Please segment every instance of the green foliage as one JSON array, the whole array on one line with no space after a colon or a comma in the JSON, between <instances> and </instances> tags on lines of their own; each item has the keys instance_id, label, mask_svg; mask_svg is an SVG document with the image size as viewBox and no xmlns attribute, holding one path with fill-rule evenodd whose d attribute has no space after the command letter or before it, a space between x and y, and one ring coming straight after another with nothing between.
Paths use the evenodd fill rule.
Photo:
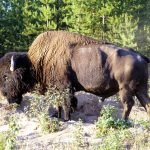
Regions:
<instances>
[{"instance_id":1,"label":"green foliage","mask_svg":"<svg viewBox=\"0 0 150 150\"><path fill-rule=\"evenodd\" d=\"M69 96L69 89L64 89L63 91L59 90L55 87L53 87L49 88L45 95L39 95L38 91L37 93L38 85L35 91L34 96L30 103L24 110L24 111L29 118L35 117L39 119L40 125L43 131L49 133L58 131L60 127L61 126L59 121L58 120L53 118L53 119L49 117L48 110L49 112L49 107L52 106L56 108L58 108L58 106L62 106L63 101Z\"/></svg>"},{"instance_id":2,"label":"green foliage","mask_svg":"<svg viewBox=\"0 0 150 150\"><path fill-rule=\"evenodd\" d=\"M51 104L51 103L48 98L42 95L34 94L34 98L31 101L30 105L27 106L24 110L25 114L30 118L34 117L38 118L40 125L41 128L44 133L50 133L58 131L60 127L60 124L58 120L54 118L53 119L51 118L50 117L48 113L49 108Z\"/></svg>"},{"instance_id":3,"label":"green foliage","mask_svg":"<svg viewBox=\"0 0 150 150\"><path fill-rule=\"evenodd\" d=\"M38 1L26 0L23 7L23 18L25 29L24 27L23 34L27 36L28 35L36 35L45 30L54 29L56 28L56 25L52 19L53 11L54 11L53 4L54 2L50 0L42 0Z\"/></svg>"},{"instance_id":4,"label":"green foliage","mask_svg":"<svg viewBox=\"0 0 150 150\"><path fill-rule=\"evenodd\" d=\"M78 149L85 146L84 135L83 125L82 120L79 119L78 123L76 125L76 129L74 133L75 143L75 145L74 146Z\"/></svg>"},{"instance_id":5,"label":"green foliage","mask_svg":"<svg viewBox=\"0 0 150 150\"><path fill-rule=\"evenodd\" d=\"M7 0L5 1L1 1L0 3L2 10L0 18L0 47L3 52L12 51L22 51L26 50L27 46L27 42L25 37L22 35L22 31L24 27L23 21L22 10L23 5L23 1L17 0L13 0L9 1Z\"/></svg>"},{"instance_id":6,"label":"green foliage","mask_svg":"<svg viewBox=\"0 0 150 150\"><path fill-rule=\"evenodd\" d=\"M118 150L122 150L131 148L136 149L149 149L150 145L149 144L150 140L149 127L150 127L149 120L145 121L141 120L142 121L137 121L141 128L142 126L143 131L140 131L137 127L133 128L134 127L135 121L132 126L132 124L121 119L117 119L116 116L116 110L113 108L115 107L107 106L102 110L101 117L99 117L97 123L96 121L97 136L102 138L103 140L98 149L99 150L111 150L113 149ZM128 128L131 127L133 127L132 128Z\"/></svg>"},{"instance_id":7,"label":"green foliage","mask_svg":"<svg viewBox=\"0 0 150 150\"><path fill-rule=\"evenodd\" d=\"M30 118L34 117L38 117L39 116L39 112L47 113L50 106L50 101L47 100L43 95L35 94L34 95L34 96L29 105L24 108L24 111L26 115Z\"/></svg>"},{"instance_id":8,"label":"green foliage","mask_svg":"<svg viewBox=\"0 0 150 150\"><path fill-rule=\"evenodd\" d=\"M138 123L139 124L145 129L149 132L150 132L150 121L148 120L139 120Z\"/></svg>"},{"instance_id":9,"label":"green foliage","mask_svg":"<svg viewBox=\"0 0 150 150\"><path fill-rule=\"evenodd\" d=\"M109 17L108 30L106 37L111 41L115 43L120 44L125 47L130 47L135 48L137 47L137 43L135 41L135 34L137 30L137 24L138 20L134 20L133 16L130 15L126 13L124 14L119 15L121 16L113 16Z\"/></svg>"},{"instance_id":10,"label":"green foliage","mask_svg":"<svg viewBox=\"0 0 150 150\"><path fill-rule=\"evenodd\" d=\"M5 146L5 134L4 133L0 133L0 150L4 150Z\"/></svg>"},{"instance_id":11,"label":"green foliage","mask_svg":"<svg viewBox=\"0 0 150 150\"><path fill-rule=\"evenodd\" d=\"M44 114L48 112L50 106L52 106L57 109L59 107L57 106L62 106L62 104L67 97L68 99L69 94L69 90L68 88L63 90L59 90L55 87L52 87L48 88L47 93L46 91L45 95L41 95L37 92L38 88L38 85L36 89L34 92L34 96L30 103L31 104L27 106L24 110L27 116L31 118L32 117L37 117L39 116L39 112L45 113Z\"/></svg>"},{"instance_id":12,"label":"green foliage","mask_svg":"<svg viewBox=\"0 0 150 150\"><path fill-rule=\"evenodd\" d=\"M26 51L33 40L38 34L44 31L49 30L68 30L73 32L77 32L99 39L109 40L111 42L119 44L120 46L131 47L136 49L150 56L150 51L149 53L150 45L150 16L149 12L150 6L150 1L148 0L121 1L115 0L114 1L108 0L92 0L88 1L84 0L77 1L67 0L13 0L6 0L4 1L0 1L0 48L1 52L14 51Z\"/></svg>"},{"instance_id":13,"label":"green foliage","mask_svg":"<svg viewBox=\"0 0 150 150\"><path fill-rule=\"evenodd\" d=\"M48 99L49 102L50 100L50 102L53 106L57 108L57 107L62 105L65 99L67 99L69 96L69 89L68 88L61 90L57 89L57 87L55 86L53 87L49 87L48 90L45 95L46 99Z\"/></svg>"},{"instance_id":14,"label":"green foliage","mask_svg":"<svg viewBox=\"0 0 150 150\"><path fill-rule=\"evenodd\" d=\"M121 130L122 129L126 129L133 126L132 125L131 123L126 121L123 119L117 119L116 121L115 119L114 126L115 128Z\"/></svg>"},{"instance_id":15,"label":"green foliage","mask_svg":"<svg viewBox=\"0 0 150 150\"><path fill-rule=\"evenodd\" d=\"M99 117L97 123L96 121L97 136L103 136L107 134L111 131L113 131L117 129L121 130L126 129L130 127L131 127L131 123L125 121L121 119L117 119L116 115L116 111L114 107L110 106L107 106L103 108L101 113L101 117Z\"/></svg>"},{"instance_id":16,"label":"green foliage","mask_svg":"<svg viewBox=\"0 0 150 150\"><path fill-rule=\"evenodd\" d=\"M60 123L59 123L58 119L54 118L53 119L48 117L50 116L46 113L40 113L39 117L38 117L40 122L40 126L43 132L47 133L51 133L59 131L60 127Z\"/></svg>"},{"instance_id":17,"label":"green foliage","mask_svg":"<svg viewBox=\"0 0 150 150\"><path fill-rule=\"evenodd\" d=\"M126 148L125 141L128 139L129 140L133 138L131 132L126 130L120 130L122 131L117 130L119 131L110 131L109 134L110 135L108 135L104 138L102 143L100 145L98 149L99 150L113 150L111 149L116 150L125 150Z\"/></svg>"},{"instance_id":18,"label":"green foliage","mask_svg":"<svg viewBox=\"0 0 150 150\"><path fill-rule=\"evenodd\" d=\"M15 117L11 117L9 120L8 126L9 124L9 129L6 134L6 135L5 150L13 150L15 148L17 135L19 128L18 124L17 123L17 118Z\"/></svg>"}]
</instances>

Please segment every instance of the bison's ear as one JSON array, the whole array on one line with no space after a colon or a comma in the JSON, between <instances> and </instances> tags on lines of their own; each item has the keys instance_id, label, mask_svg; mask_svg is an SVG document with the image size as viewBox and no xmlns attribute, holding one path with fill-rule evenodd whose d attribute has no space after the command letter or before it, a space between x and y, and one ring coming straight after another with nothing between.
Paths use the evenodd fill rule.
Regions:
<instances>
[{"instance_id":1,"label":"bison's ear","mask_svg":"<svg viewBox=\"0 0 150 150\"><path fill-rule=\"evenodd\" d=\"M11 58L10 71L14 72L13 71L15 70L15 66L14 57L13 55Z\"/></svg>"}]
</instances>

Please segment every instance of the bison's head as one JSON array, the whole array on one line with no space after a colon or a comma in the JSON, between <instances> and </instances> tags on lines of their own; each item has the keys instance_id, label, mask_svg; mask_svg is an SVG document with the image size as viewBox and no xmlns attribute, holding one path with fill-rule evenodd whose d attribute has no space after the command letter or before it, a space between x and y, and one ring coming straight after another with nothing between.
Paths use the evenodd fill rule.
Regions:
<instances>
[{"instance_id":1,"label":"bison's head","mask_svg":"<svg viewBox=\"0 0 150 150\"><path fill-rule=\"evenodd\" d=\"M7 99L9 103L16 103L20 104L22 100L22 95L27 92L34 86L35 82L34 71L33 71L31 63L26 53L10 53L1 58L0 63L1 70L0 73L0 89L2 93Z\"/></svg>"},{"instance_id":2,"label":"bison's head","mask_svg":"<svg viewBox=\"0 0 150 150\"><path fill-rule=\"evenodd\" d=\"M21 88L21 78L20 74L19 77L16 72L15 73L11 74L13 73L5 73L3 77L3 82L0 84L2 85L1 90L2 94L6 97L9 103L15 103L20 104L22 99L22 93L23 95Z\"/></svg>"}]
</instances>

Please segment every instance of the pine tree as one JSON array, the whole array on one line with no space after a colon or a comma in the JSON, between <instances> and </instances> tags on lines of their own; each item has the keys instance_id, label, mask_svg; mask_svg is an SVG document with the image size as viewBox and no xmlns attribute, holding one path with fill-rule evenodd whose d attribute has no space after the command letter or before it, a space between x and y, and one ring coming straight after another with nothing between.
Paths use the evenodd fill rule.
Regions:
<instances>
[{"instance_id":1,"label":"pine tree","mask_svg":"<svg viewBox=\"0 0 150 150\"><path fill-rule=\"evenodd\" d=\"M1 2L2 13L1 14L1 28L0 35L2 40L1 41L2 49L5 51L9 51L9 50L13 51L13 50L17 51L21 49L22 49L21 35L21 31L23 27L22 16L22 7L23 1L15 0L10 0L12 1L6 0Z\"/></svg>"},{"instance_id":2,"label":"pine tree","mask_svg":"<svg viewBox=\"0 0 150 150\"><path fill-rule=\"evenodd\" d=\"M122 46L135 48L139 50L145 50L148 54L150 47L150 7L150 1L148 0L143 1L143 0L126 1L122 0L89 0L91 1L83 0L78 1L68 0L6 0L2 0L0 3L0 49L4 51L11 50L20 51L27 50L29 46L32 42L35 37L40 33L49 30L68 30L72 32L76 32L96 38L102 40L108 40L111 42L116 43Z\"/></svg>"},{"instance_id":3,"label":"pine tree","mask_svg":"<svg viewBox=\"0 0 150 150\"><path fill-rule=\"evenodd\" d=\"M123 14L119 16L115 16L109 17L109 18L108 22L109 20L108 26L109 30L106 34L107 38L108 39L112 42L120 45L125 47L129 47L136 48L137 44L137 42L135 40L135 36L137 29L137 24L138 20L134 20L133 17L134 16L129 15L126 13L124 14Z\"/></svg>"}]
</instances>

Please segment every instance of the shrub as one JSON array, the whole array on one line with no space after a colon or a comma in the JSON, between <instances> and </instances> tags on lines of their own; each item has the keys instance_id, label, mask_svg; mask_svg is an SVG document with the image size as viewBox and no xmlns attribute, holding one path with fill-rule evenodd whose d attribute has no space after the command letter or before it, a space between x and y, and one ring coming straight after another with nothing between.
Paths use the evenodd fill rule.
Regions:
<instances>
[{"instance_id":1,"label":"shrub","mask_svg":"<svg viewBox=\"0 0 150 150\"><path fill-rule=\"evenodd\" d=\"M74 133L75 143L75 148L78 149L82 147L82 148L85 147L86 147L86 145L84 137L83 124L81 119L79 119L78 123L76 125L76 129Z\"/></svg>"},{"instance_id":2,"label":"shrub","mask_svg":"<svg viewBox=\"0 0 150 150\"><path fill-rule=\"evenodd\" d=\"M0 133L0 150L4 150L5 148L5 144L6 140L5 142L5 136L7 136L3 133Z\"/></svg>"},{"instance_id":3,"label":"shrub","mask_svg":"<svg viewBox=\"0 0 150 150\"><path fill-rule=\"evenodd\" d=\"M36 86L33 97L31 101L30 105L25 108L24 111L29 118L35 117L39 119L41 127L44 132L48 132L49 133L58 131L60 127L60 123L59 123L58 119L53 118L53 119L49 117L48 113L49 111L49 107L52 106L58 108L58 106L61 106L63 101L67 96L68 98L69 93L69 89L59 90L55 87L49 87L45 95L39 95L38 91L37 93L38 86L37 84L37 88Z\"/></svg>"},{"instance_id":4,"label":"shrub","mask_svg":"<svg viewBox=\"0 0 150 150\"><path fill-rule=\"evenodd\" d=\"M150 121L148 120L139 120L138 123L145 129L149 132L150 132Z\"/></svg>"},{"instance_id":5,"label":"shrub","mask_svg":"<svg viewBox=\"0 0 150 150\"><path fill-rule=\"evenodd\" d=\"M18 124L17 123L17 118L16 117L12 117L9 119L8 126L9 124L9 129L6 134L6 135L5 150L13 150L15 147L17 135L19 128Z\"/></svg>"},{"instance_id":6,"label":"shrub","mask_svg":"<svg viewBox=\"0 0 150 150\"><path fill-rule=\"evenodd\" d=\"M50 106L50 102L42 95L37 94L33 94L33 97L29 105L24 108L24 111L26 115L30 118L36 117L37 119L39 115L39 111L40 113L44 112L42 113L47 113Z\"/></svg>"},{"instance_id":7,"label":"shrub","mask_svg":"<svg viewBox=\"0 0 150 150\"><path fill-rule=\"evenodd\" d=\"M116 110L113 106L105 106L102 110L101 115L98 119L98 122L97 120L96 125L97 135L100 136L106 135L109 131L112 131L116 129L127 129L125 128L131 127L131 123L125 121L121 119L117 119Z\"/></svg>"},{"instance_id":8,"label":"shrub","mask_svg":"<svg viewBox=\"0 0 150 150\"><path fill-rule=\"evenodd\" d=\"M49 100L52 105L57 108L59 106L61 106L65 99L68 98L69 94L69 89L67 88L63 90L56 89L58 88L55 86L53 87L49 87L46 93L45 92L45 97Z\"/></svg>"},{"instance_id":9,"label":"shrub","mask_svg":"<svg viewBox=\"0 0 150 150\"><path fill-rule=\"evenodd\" d=\"M128 138L128 140L132 139L132 133L130 131L124 130L118 131L120 130L116 130L114 131L110 131L108 135L104 138L103 139L103 140L98 149L99 150L123 150L128 149L128 144L131 144L129 143L125 144L125 143L127 140Z\"/></svg>"},{"instance_id":10,"label":"shrub","mask_svg":"<svg viewBox=\"0 0 150 150\"><path fill-rule=\"evenodd\" d=\"M41 113L38 118L39 118L41 128L43 132L48 133L52 133L58 131L59 131L60 127L60 123L59 123L58 119L54 118L49 118L49 115L46 113Z\"/></svg>"},{"instance_id":11,"label":"shrub","mask_svg":"<svg viewBox=\"0 0 150 150\"><path fill-rule=\"evenodd\" d=\"M59 90L55 87L51 87L51 88L49 87L46 93L44 94L46 95L39 95L39 93L37 93L37 90L35 91L34 92L33 98L32 99L30 105L26 107L24 111L25 111L26 115L31 118L32 117L37 117L39 116L39 112L47 113L49 109L50 106L52 106L56 108L57 110L58 106L61 106L62 104L62 103L67 96L68 98L69 93L69 89Z\"/></svg>"}]
</instances>

